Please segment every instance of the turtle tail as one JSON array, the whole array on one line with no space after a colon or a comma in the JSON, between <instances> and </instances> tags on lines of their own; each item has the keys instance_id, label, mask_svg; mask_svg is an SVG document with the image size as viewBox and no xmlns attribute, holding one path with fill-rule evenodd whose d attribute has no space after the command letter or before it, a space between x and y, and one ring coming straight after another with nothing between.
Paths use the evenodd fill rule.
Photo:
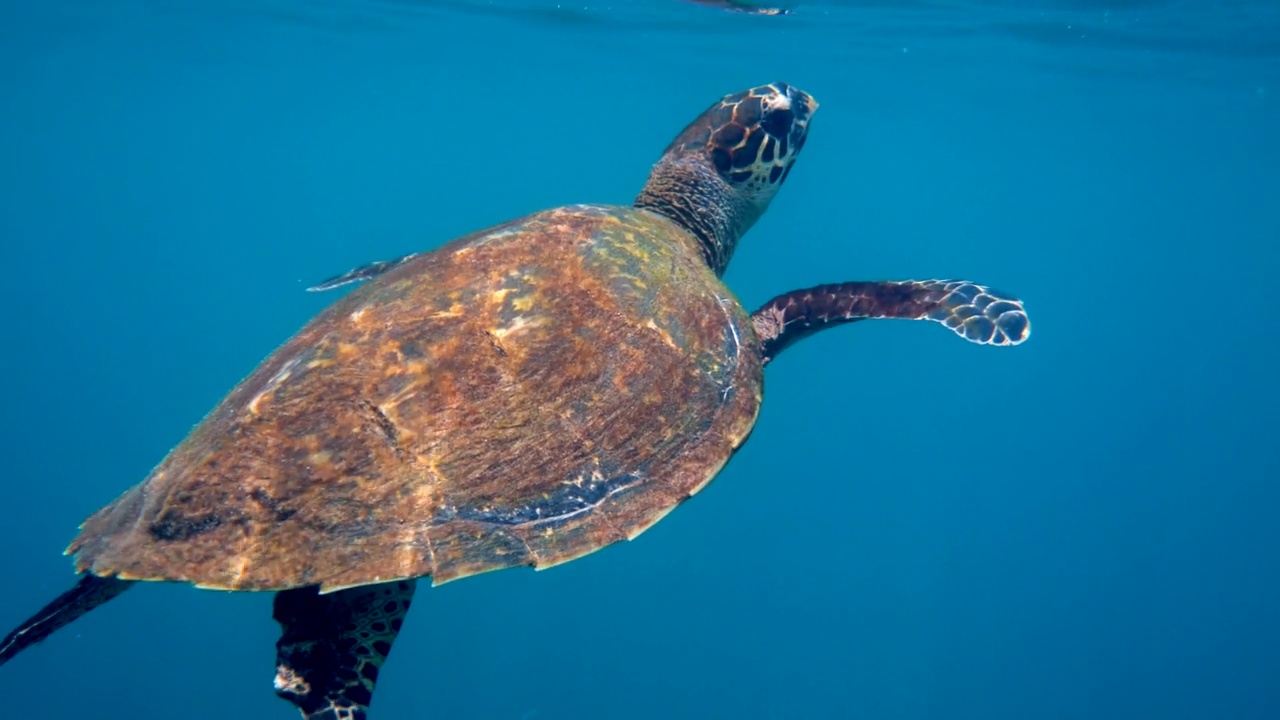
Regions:
<instances>
[{"instance_id":1,"label":"turtle tail","mask_svg":"<svg viewBox=\"0 0 1280 720\"><path fill-rule=\"evenodd\" d=\"M0 665L4 664L24 650L42 641L54 632L115 597L131 586L133 582L111 577L101 577L91 574L84 574L73 588L65 592L9 633L0 643Z\"/></svg>"},{"instance_id":2,"label":"turtle tail","mask_svg":"<svg viewBox=\"0 0 1280 720\"><path fill-rule=\"evenodd\" d=\"M763 359L766 363L795 342L828 327L867 319L888 318L936 321L972 343L1000 346L1018 345L1030 335L1030 324L1022 302L1013 296L963 280L906 281L849 282L823 285L778 295L752 314L753 325L762 344Z\"/></svg>"}]
</instances>

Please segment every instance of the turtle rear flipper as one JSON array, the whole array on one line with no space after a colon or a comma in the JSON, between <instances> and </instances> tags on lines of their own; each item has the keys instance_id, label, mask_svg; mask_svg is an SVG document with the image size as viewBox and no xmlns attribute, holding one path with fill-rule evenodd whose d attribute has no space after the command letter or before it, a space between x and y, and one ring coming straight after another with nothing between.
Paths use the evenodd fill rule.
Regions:
<instances>
[{"instance_id":1,"label":"turtle rear flipper","mask_svg":"<svg viewBox=\"0 0 1280 720\"><path fill-rule=\"evenodd\" d=\"M7 635L0 643L0 666L24 650L42 641L54 632L115 597L133 585L133 582L111 577L100 577L90 573L82 576L76 585L51 602Z\"/></svg>"},{"instance_id":2,"label":"turtle rear flipper","mask_svg":"<svg viewBox=\"0 0 1280 720\"><path fill-rule=\"evenodd\" d=\"M276 694L297 706L306 720L365 720L380 668L388 655L411 603L416 582L407 580L353 588L321 595L315 586L279 592L275 597L273 617L282 627L282 636L277 643Z\"/></svg>"},{"instance_id":3,"label":"turtle rear flipper","mask_svg":"<svg viewBox=\"0 0 1280 720\"><path fill-rule=\"evenodd\" d=\"M979 344L1003 346L1018 345L1030 335L1030 324L1021 300L982 285L960 280L907 281L852 282L822 285L777 296L752 314L753 324L763 346L764 361L768 362L793 343L827 327L866 319L885 318L937 321L967 340Z\"/></svg>"}]
</instances>

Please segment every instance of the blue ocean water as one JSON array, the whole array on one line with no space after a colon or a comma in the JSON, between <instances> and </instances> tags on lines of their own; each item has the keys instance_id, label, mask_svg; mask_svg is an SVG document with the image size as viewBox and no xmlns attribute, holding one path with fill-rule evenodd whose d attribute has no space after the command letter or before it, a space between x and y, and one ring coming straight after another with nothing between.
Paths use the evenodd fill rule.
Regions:
<instances>
[{"instance_id":1,"label":"blue ocean water","mask_svg":"<svg viewBox=\"0 0 1280 720\"><path fill-rule=\"evenodd\" d=\"M978 348L929 323L867 322L814 336L768 367L766 405L751 440L713 485L640 538L546 572L504 571L422 591L379 684L374 718L1280 718L1280 454L1275 437L1279 355L1272 335L1280 238L1280 5L1181 0L803 3L788 17L745 16L680 2L588 3L389 0L68 1L0 4L0 207L6 317L0 372L5 521L0 524L0 625L14 625L73 582L63 549L82 519L142 477L255 364L336 296L303 292L306 285L366 261L397 256L536 209L572 202L630 202L669 138L720 95L784 79L821 101L805 152L770 211L742 243L725 278L750 309L782 290L844 279L966 277L1022 296L1034 320L1031 341L1015 349ZM151 585L123 596L0 669L0 718L286 718L295 712L271 693L276 632L268 597Z\"/></svg>"}]
</instances>

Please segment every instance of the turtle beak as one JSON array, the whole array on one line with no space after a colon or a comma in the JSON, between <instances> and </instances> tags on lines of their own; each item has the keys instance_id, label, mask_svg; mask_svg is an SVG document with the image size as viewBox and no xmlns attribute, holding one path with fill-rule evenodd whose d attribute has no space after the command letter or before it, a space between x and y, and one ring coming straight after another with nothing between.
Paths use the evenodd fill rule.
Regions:
<instances>
[{"instance_id":1,"label":"turtle beak","mask_svg":"<svg viewBox=\"0 0 1280 720\"><path fill-rule=\"evenodd\" d=\"M818 102L809 94L793 86L787 86L787 96L790 101L795 123L792 129L792 141L797 152L803 145L809 122L819 106Z\"/></svg>"},{"instance_id":2,"label":"turtle beak","mask_svg":"<svg viewBox=\"0 0 1280 720\"><path fill-rule=\"evenodd\" d=\"M819 103L809 94L792 86L789 95L793 102L807 109L806 115L811 115L819 108Z\"/></svg>"},{"instance_id":3,"label":"turtle beak","mask_svg":"<svg viewBox=\"0 0 1280 720\"><path fill-rule=\"evenodd\" d=\"M776 91L784 93L790 102L793 111L797 117L807 117L817 110L819 104L813 97L804 91L784 81L774 82L770 87Z\"/></svg>"}]
</instances>

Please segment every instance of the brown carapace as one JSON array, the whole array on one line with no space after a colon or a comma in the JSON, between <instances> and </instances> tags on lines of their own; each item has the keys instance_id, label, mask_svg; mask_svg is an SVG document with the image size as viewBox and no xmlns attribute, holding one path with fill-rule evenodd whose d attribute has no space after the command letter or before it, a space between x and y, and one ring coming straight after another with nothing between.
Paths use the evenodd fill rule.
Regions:
<instances>
[{"instance_id":1,"label":"brown carapace","mask_svg":"<svg viewBox=\"0 0 1280 720\"><path fill-rule=\"evenodd\" d=\"M817 102L797 88L777 82L724 97L691 123L665 151L633 206L565 206L511 221L423 252L356 268L314 289L370 280L314 318L236 387L144 481L89 518L69 547L81 580L0 642L0 664L140 581L174 581L216 589L276 591L275 616L282 626L275 690L313 720L364 718L378 675L410 605L416 578L430 577L435 584L510 566L551 567L639 534L707 485L748 437L763 399L763 366L792 342L825 327L874 317L936 320L976 344L1013 345L1026 339L1030 326L1018 300L970 283L951 281L842 283L787 293L748 314L720 278L739 239L763 213L803 147Z\"/></svg>"}]
</instances>

